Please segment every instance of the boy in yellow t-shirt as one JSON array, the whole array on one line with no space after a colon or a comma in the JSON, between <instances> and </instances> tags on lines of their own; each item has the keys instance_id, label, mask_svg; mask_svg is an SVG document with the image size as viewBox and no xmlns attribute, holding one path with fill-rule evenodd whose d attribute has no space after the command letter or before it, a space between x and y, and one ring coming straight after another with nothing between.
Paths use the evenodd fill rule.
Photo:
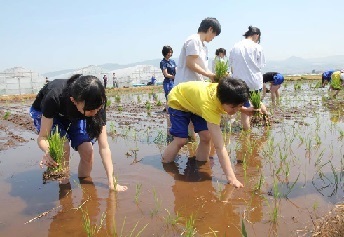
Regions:
<instances>
[{"instance_id":1,"label":"boy in yellow t-shirt","mask_svg":"<svg viewBox=\"0 0 344 237\"><path fill-rule=\"evenodd\" d=\"M221 114L227 113L233 116L238 110L250 116L254 110L251 106L250 108L243 107L244 102L248 100L249 96L249 89L244 81L227 77L218 83L214 83L198 81L192 81L179 84L173 88L168 96L168 102L171 125L170 133L174 136L174 140L167 146L162 156L162 161L165 163L173 162L179 151L187 143L188 131L188 124L192 121L196 133L198 133L200 138L200 143L197 149L196 160L201 161L207 161L209 156L210 148L210 140L213 141L219 161L229 183L238 188L244 186L237 180L232 168L226 148L223 140L222 133L220 128Z\"/></svg>"}]
</instances>

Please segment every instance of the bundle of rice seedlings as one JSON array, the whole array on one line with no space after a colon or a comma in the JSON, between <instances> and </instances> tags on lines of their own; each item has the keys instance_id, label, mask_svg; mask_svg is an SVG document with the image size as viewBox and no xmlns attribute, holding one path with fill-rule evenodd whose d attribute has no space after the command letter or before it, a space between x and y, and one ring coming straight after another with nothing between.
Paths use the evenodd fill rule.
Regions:
<instances>
[{"instance_id":1,"label":"bundle of rice seedlings","mask_svg":"<svg viewBox=\"0 0 344 237\"><path fill-rule=\"evenodd\" d=\"M255 110L256 109L260 109L261 107L261 97L260 92L252 92L250 98L250 100Z\"/></svg>"},{"instance_id":2,"label":"bundle of rice seedlings","mask_svg":"<svg viewBox=\"0 0 344 237\"><path fill-rule=\"evenodd\" d=\"M47 168L50 170L53 171L62 171L63 169L63 163L62 165L64 154L64 143L65 143L67 139L65 136L61 136L58 129L58 126L56 126L54 131L52 131L50 135L48 137L49 149L49 153L51 157L58 165L59 166Z\"/></svg>"},{"instance_id":3,"label":"bundle of rice seedlings","mask_svg":"<svg viewBox=\"0 0 344 237\"><path fill-rule=\"evenodd\" d=\"M228 67L228 63L223 61L216 61L215 66L215 76L214 81L217 82L218 82L227 75Z\"/></svg>"}]
</instances>

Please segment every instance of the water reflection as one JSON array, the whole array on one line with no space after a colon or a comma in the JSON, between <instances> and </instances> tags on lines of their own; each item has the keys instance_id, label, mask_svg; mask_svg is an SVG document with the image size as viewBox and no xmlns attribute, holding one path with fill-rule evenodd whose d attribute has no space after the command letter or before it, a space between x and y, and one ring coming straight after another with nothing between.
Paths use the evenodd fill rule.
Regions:
<instances>
[{"instance_id":1,"label":"water reflection","mask_svg":"<svg viewBox=\"0 0 344 237\"><path fill-rule=\"evenodd\" d=\"M198 232L202 234L211 232L211 230L218 231L222 234L230 234L230 236L242 236L239 230L241 227L241 221L240 212L237 208L244 205L243 199L239 198L240 194L233 194L236 192L235 188L230 185L226 185L219 189L213 187L212 179L211 162L202 162L196 161L194 157L187 159L185 167L180 164L174 162L174 163L163 164L163 167L166 172L174 178L175 182L172 188L175 197L174 206L174 212L179 214L185 221L191 217L192 215L195 220L195 226Z\"/></svg>"},{"instance_id":2,"label":"water reflection","mask_svg":"<svg viewBox=\"0 0 344 237\"><path fill-rule=\"evenodd\" d=\"M83 226L84 224L83 215L87 213L92 226L96 225L100 226L102 215L106 217L97 236L112 236L115 229L115 223L116 201L115 192L110 191L107 199L106 200L106 213L101 212L101 199L98 197L97 190L91 178L79 178L80 186L82 190L82 196L79 202L75 200L77 196L72 193L76 190L72 190L70 183L62 185L61 183L59 186L59 199L60 209L56 215L52 219L48 232L48 236L52 237L57 236L87 236Z\"/></svg>"}]
</instances>

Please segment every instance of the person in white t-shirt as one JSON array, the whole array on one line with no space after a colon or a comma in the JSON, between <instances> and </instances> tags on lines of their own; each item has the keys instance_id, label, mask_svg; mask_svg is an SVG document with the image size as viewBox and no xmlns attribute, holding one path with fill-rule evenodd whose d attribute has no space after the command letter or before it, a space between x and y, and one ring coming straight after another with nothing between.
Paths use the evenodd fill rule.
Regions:
<instances>
[{"instance_id":1,"label":"person in white t-shirt","mask_svg":"<svg viewBox=\"0 0 344 237\"><path fill-rule=\"evenodd\" d=\"M188 37L183 45L179 58L178 65L178 70L175 76L174 84L175 86L182 82L191 81L203 81L208 78L213 81L215 75L208 68L208 51L205 42L209 42L213 40L217 36L221 33L221 26L219 22L216 18L211 18L209 17L201 21L197 34L194 34Z\"/></svg>"},{"instance_id":2,"label":"person in white t-shirt","mask_svg":"<svg viewBox=\"0 0 344 237\"><path fill-rule=\"evenodd\" d=\"M230 52L229 59L229 63L231 67L232 75L233 78L240 79L246 82L251 92L257 91L261 91L263 87L263 75L261 70L265 65L265 59L263 51L263 48L259 45L261 36L261 32L259 28L255 27L249 26L248 31L244 33L245 38L239 42L234 45ZM244 113L241 113L241 120L244 130L250 130L250 116ZM266 113L266 108L264 104L262 104L261 112ZM248 108L251 106L249 100L243 105Z\"/></svg>"}]
</instances>

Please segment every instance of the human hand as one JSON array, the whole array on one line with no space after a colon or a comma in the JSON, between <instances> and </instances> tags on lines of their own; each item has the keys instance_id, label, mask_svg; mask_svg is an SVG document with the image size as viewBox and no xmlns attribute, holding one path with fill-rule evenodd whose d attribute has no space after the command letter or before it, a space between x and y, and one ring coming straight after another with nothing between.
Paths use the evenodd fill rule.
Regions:
<instances>
[{"instance_id":1,"label":"human hand","mask_svg":"<svg viewBox=\"0 0 344 237\"><path fill-rule=\"evenodd\" d=\"M232 180L234 181L230 181L228 182L236 188L241 188L245 186L241 183L241 182L236 179Z\"/></svg>"},{"instance_id":2,"label":"human hand","mask_svg":"<svg viewBox=\"0 0 344 237\"><path fill-rule=\"evenodd\" d=\"M123 186L118 184L117 183L115 188L114 185L109 185L109 189L112 190L114 190L118 192L119 190L119 192L124 191L125 191L129 188L127 186Z\"/></svg>"},{"instance_id":3,"label":"human hand","mask_svg":"<svg viewBox=\"0 0 344 237\"><path fill-rule=\"evenodd\" d=\"M40 167L43 168L44 168L44 164L45 165L48 167L57 167L59 164L54 161L50 155L49 152L46 152L41 161L40 162Z\"/></svg>"},{"instance_id":4,"label":"human hand","mask_svg":"<svg viewBox=\"0 0 344 237\"><path fill-rule=\"evenodd\" d=\"M208 72L206 76L213 82L215 81L215 74L214 74L210 72L209 73Z\"/></svg>"}]
</instances>

